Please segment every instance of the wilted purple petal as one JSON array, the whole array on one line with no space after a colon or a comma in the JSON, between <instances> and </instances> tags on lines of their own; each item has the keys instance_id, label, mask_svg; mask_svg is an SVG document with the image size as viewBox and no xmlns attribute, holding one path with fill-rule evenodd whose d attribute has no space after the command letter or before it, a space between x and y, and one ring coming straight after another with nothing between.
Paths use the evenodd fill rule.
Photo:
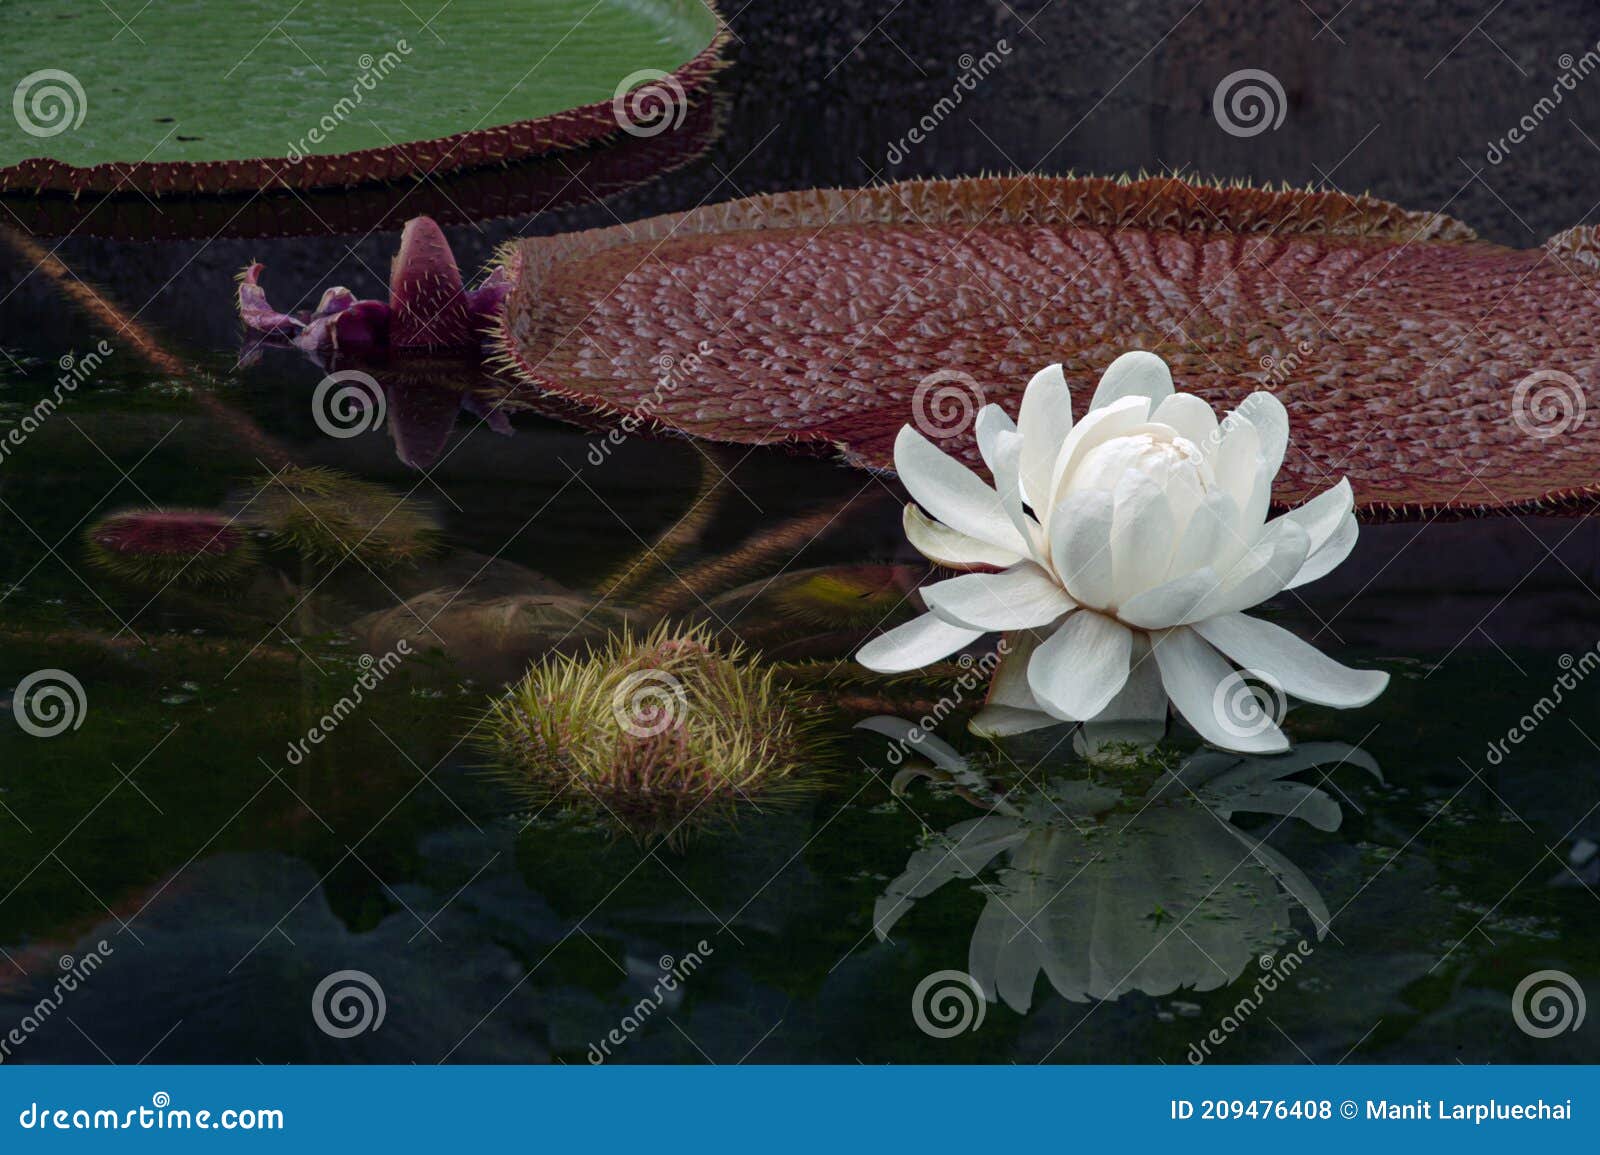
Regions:
<instances>
[{"instance_id":1,"label":"wilted purple petal","mask_svg":"<svg viewBox=\"0 0 1600 1155\"><path fill-rule=\"evenodd\" d=\"M310 354L336 349L368 349L383 346L387 335L390 315L390 309L380 301L358 300L343 310L314 318L292 339L295 346Z\"/></svg>"},{"instance_id":2,"label":"wilted purple petal","mask_svg":"<svg viewBox=\"0 0 1600 1155\"><path fill-rule=\"evenodd\" d=\"M481 332L484 327L497 319L511 288L510 276L504 265L497 265L487 278L476 288L467 292L468 309L475 331Z\"/></svg>"},{"instance_id":3,"label":"wilted purple petal","mask_svg":"<svg viewBox=\"0 0 1600 1155\"><path fill-rule=\"evenodd\" d=\"M305 326L304 321L290 314L280 312L272 308L258 282L262 264L253 263L240 275L238 293L238 305L241 318L247 327L255 332L266 334L291 335Z\"/></svg>"},{"instance_id":4,"label":"wilted purple petal","mask_svg":"<svg viewBox=\"0 0 1600 1155\"><path fill-rule=\"evenodd\" d=\"M311 316L312 320L346 310L358 302L352 291L343 286L334 286L325 291Z\"/></svg>"}]
</instances>

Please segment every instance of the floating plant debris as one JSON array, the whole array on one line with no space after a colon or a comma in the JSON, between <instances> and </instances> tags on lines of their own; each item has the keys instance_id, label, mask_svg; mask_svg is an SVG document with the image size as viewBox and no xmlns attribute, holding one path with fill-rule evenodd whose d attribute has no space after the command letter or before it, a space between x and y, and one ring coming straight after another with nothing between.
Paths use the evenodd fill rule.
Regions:
<instances>
[{"instance_id":1,"label":"floating plant debris","mask_svg":"<svg viewBox=\"0 0 1600 1155\"><path fill-rule=\"evenodd\" d=\"M160 587L171 585L196 586L227 583L237 578L257 564L257 553L245 529L218 512L188 509L155 510L145 509L115 513L96 522L85 535L88 560L96 567L113 576L137 585Z\"/></svg>"},{"instance_id":2,"label":"floating plant debris","mask_svg":"<svg viewBox=\"0 0 1600 1155\"><path fill-rule=\"evenodd\" d=\"M1349 475L1366 518L1575 507L1600 490L1595 439L1571 435L1578 414L1600 405L1600 355L1585 337L1600 321L1592 229L1570 231L1529 252L1482 243L1461 222L1347 194L1199 185L1173 177L1132 180L1021 177L893 184L861 190L817 190L756 197L594 231L516 241L503 255L514 280L501 337L505 356L529 382L614 413L645 413L659 426L719 441L839 448L855 463L888 470L897 430L913 414L959 458L979 460L970 417L985 400L1014 406L1031 371L1059 361L1069 381L1087 383L1126 348L1153 350L1213 408L1229 409L1258 388L1277 394L1306 439L1285 463L1272 497L1281 508L1326 488L1328 475ZM696 355L694 384L656 397L658 359Z\"/></svg>"},{"instance_id":3,"label":"floating plant debris","mask_svg":"<svg viewBox=\"0 0 1600 1155\"><path fill-rule=\"evenodd\" d=\"M401 6L370 0L284 8L270 0L236 0L221 18L198 17L191 6L148 5L131 18L139 28L128 37L122 15L64 0L24 0L8 11L9 52L15 60L49 61L51 67L23 78L15 95L22 132L0 135L0 191L212 193L329 187L424 177L524 158L634 130L655 133L681 125L685 105L719 70L728 35L711 6L698 0L459 0L431 13L422 32ZM320 62L308 67L303 45L312 44Z\"/></svg>"},{"instance_id":4,"label":"floating plant debris","mask_svg":"<svg viewBox=\"0 0 1600 1155\"><path fill-rule=\"evenodd\" d=\"M553 805L588 813L642 839L678 840L688 827L730 815L741 803L777 799L803 788L801 769L815 742L810 715L793 704L774 672L736 646L723 652L713 648L709 630L661 625L644 637L625 632L584 657L550 656L532 667L523 679L492 704L477 730L479 743L496 762L496 774L527 806L538 811Z\"/></svg>"}]
</instances>

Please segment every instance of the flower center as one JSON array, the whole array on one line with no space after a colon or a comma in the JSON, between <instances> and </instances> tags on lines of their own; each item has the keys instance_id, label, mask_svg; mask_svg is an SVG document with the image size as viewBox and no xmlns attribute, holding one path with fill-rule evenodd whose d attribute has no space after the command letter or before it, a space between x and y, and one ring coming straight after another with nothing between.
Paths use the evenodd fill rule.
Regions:
<instances>
[{"instance_id":1,"label":"flower center","mask_svg":"<svg viewBox=\"0 0 1600 1155\"><path fill-rule=\"evenodd\" d=\"M1186 523L1189 515L1215 481L1215 476L1202 450L1193 442L1164 427L1151 425L1143 431L1109 439L1087 453L1067 481L1066 494L1086 489L1100 489L1113 493L1126 473L1137 472L1156 482L1174 503L1178 524Z\"/></svg>"}]
</instances>

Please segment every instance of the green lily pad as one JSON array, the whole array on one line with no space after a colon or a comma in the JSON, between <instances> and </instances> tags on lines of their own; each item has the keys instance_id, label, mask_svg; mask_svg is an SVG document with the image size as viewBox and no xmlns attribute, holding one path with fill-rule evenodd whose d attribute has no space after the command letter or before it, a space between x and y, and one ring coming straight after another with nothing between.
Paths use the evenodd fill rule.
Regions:
<instances>
[{"instance_id":1,"label":"green lily pad","mask_svg":"<svg viewBox=\"0 0 1600 1155\"><path fill-rule=\"evenodd\" d=\"M287 8L280 0L167 0L122 12L73 0L18 0L8 11L5 86L12 93L11 115L0 118L0 189L138 189L207 191L351 184L468 167L536 154L622 131L649 136L678 126L690 95L720 66L721 21L702 0L464 0L416 5L399 0L317 0Z\"/></svg>"}]
</instances>

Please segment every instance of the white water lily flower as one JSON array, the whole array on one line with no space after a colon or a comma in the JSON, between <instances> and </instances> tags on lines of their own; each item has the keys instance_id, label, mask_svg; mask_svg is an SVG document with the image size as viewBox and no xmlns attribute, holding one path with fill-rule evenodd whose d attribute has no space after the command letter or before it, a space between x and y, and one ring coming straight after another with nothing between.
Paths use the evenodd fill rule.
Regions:
<instances>
[{"instance_id":1,"label":"white water lily flower","mask_svg":"<svg viewBox=\"0 0 1600 1155\"><path fill-rule=\"evenodd\" d=\"M1175 392L1166 363L1148 352L1129 352L1108 366L1083 418L1074 424L1070 392L1059 364L1043 369L1029 381L1015 422L996 404L979 411L975 434L993 486L907 425L895 441L895 467L914 501L903 514L908 539L938 565L971 572L922 587L928 613L867 643L857 660L877 672L897 673L928 665L998 630L1009 642L974 730L992 734L1014 733L1062 721L1162 725L1170 703L1207 741L1231 750L1265 753L1288 749L1275 717L1235 715L1242 668L1278 693L1341 709L1365 705L1385 690L1388 674L1345 668L1281 627L1244 615L1243 610L1327 574L1349 555L1358 535L1347 479L1287 514L1267 520L1271 487L1288 447L1288 417L1283 405L1267 391L1253 394L1221 422L1200 397Z\"/></svg>"}]
</instances>

